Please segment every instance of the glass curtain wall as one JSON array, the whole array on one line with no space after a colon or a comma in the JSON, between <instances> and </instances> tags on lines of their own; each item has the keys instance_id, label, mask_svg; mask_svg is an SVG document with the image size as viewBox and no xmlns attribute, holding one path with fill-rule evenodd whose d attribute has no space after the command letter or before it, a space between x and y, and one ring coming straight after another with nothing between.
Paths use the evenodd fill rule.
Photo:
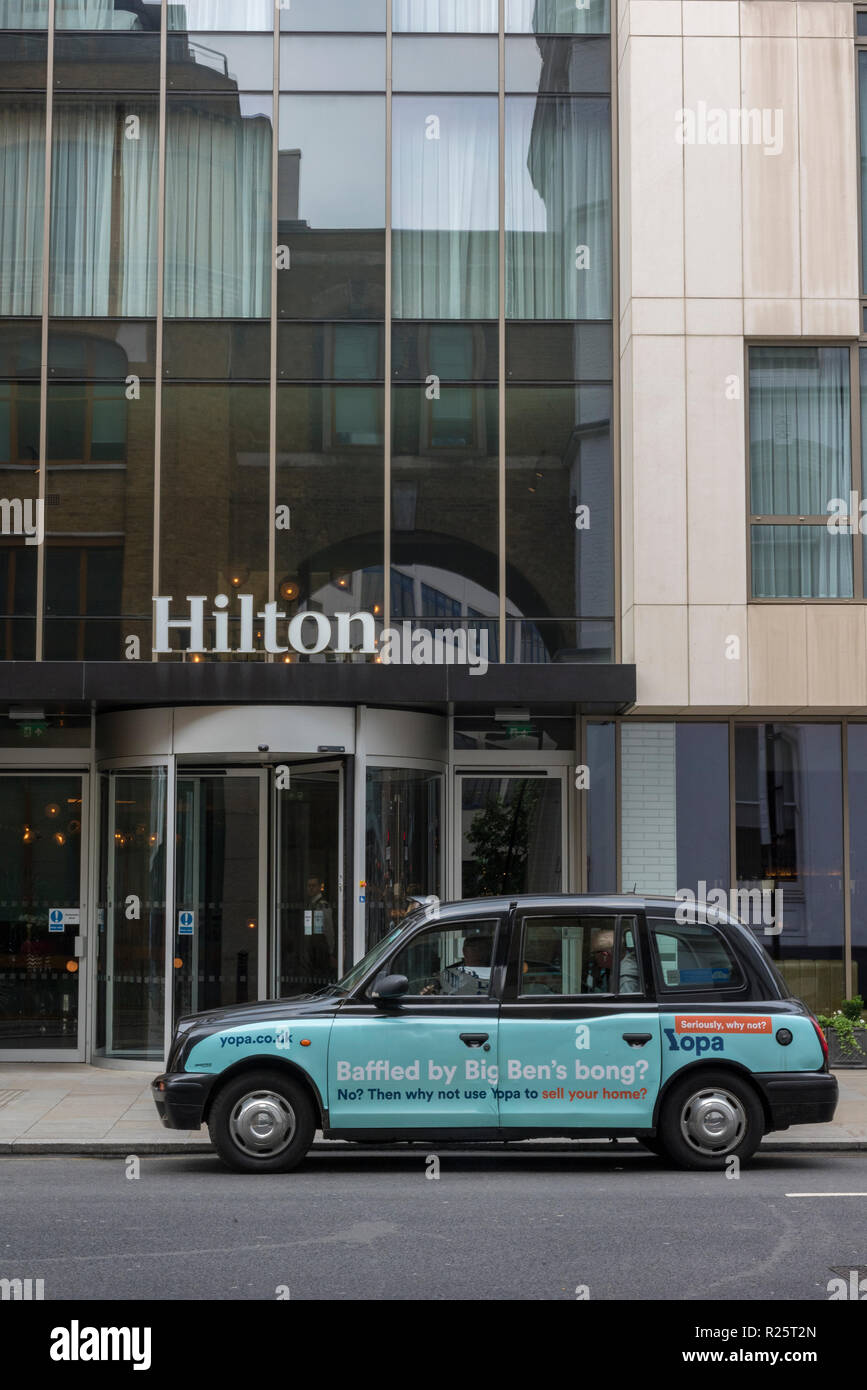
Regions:
<instances>
[{"instance_id":1,"label":"glass curtain wall","mask_svg":"<svg viewBox=\"0 0 867 1390\"><path fill-rule=\"evenodd\" d=\"M0 553L0 639L4 656L68 660L148 658L152 594L250 595L286 614L354 608L424 626L464 626L488 637L488 659L530 662L610 660L614 650L611 419L611 178L609 5L548 0L394 0L391 72L386 82L386 0L300 0L276 10L270 0L180 0L160 6L116 0L57 0L52 34L46 4L2 0L0 26L0 464L7 495L44 506L45 544L28 544L22 523ZM39 439L41 354L48 351L47 437ZM43 641L37 653L37 593L44 593ZM49 38L53 45L54 87L45 91ZM45 179L50 197L47 246L43 247Z\"/></svg>"}]
</instances>

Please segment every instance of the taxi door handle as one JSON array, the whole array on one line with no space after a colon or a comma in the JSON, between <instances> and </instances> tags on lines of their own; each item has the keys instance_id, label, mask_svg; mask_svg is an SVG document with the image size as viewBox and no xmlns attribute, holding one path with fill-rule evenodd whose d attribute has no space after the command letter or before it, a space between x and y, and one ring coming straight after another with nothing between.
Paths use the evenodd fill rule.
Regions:
<instances>
[{"instance_id":1,"label":"taxi door handle","mask_svg":"<svg viewBox=\"0 0 867 1390\"><path fill-rule=\"evenodd\" d=\"M469 1047L478 1047L487 1042L489 1035L486 1033L460 1033L460 1039Z\"/></svg>"},{"instance_id":2,"label":"taxi door handle","mask_svg":"<svg viewBox=\"0 0 867 1390\"><path fill-rule=\"evenodd\" d=\"M632 1047L642 1046L651 1040L653 1034L647 1033L623 1033L623 1039Z\"/></svg>"}]
</instances>

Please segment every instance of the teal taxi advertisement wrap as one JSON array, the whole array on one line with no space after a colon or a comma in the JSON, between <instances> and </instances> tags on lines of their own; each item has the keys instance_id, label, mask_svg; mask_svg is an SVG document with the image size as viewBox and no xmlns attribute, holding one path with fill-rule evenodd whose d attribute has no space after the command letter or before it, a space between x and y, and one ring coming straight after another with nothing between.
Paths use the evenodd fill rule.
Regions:
<instances>
[{"instance_id":1,"label":"teal taxi advertisement wrap","mask_svg":"<svg viewBox=\"0 0 867 1390\"><path fill-rule=\"evenodd\" d=\"M379 944L341 981L310 996L225 1008L179 1021L166 1072L153 1083L156 1107L166 1126L193 1130L206 1123L221 1159L239 1171L287 1171L299 1164L319 1129L329 1138L450 1141L588 1135L631 1136L686 1168L718 1168L729 1158L750 1158L767 1132L833 1118L838 1085L828 1068L827 1044L815 1018L789 991L751 931L732 918L699 916L684 924L670 899L557 897L542 899L488 899L421 910Z\"/></svg>"}]
</instances>

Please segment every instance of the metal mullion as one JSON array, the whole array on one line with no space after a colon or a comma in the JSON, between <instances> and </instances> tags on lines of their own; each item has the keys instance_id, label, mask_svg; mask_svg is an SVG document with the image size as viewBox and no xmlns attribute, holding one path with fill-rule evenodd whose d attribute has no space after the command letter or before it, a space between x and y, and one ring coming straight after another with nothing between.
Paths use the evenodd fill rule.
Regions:
<instances>
[{"instance_id":1,"label":"metal mullion","mask_svg":"<svg viewBox=\"0 0 867 1390\"><path fill-rule=\"evenodd\" d=\"M161 507L161 455L162 433L163 364L165 269L166 174L167 116L167 8L161 4L159 103L157 217L157 293L155 340L154 424L153 527L153 594L160 595ZM159 661L158 655L152 651L150 655L152 661ZM167 1034L167 1049L171 1039Z\"/></svg>"},{"instance_id":2,"label":"metal mullion","mask_svg":"<svg viewBox=\"0 0 867 1390\"><path fill-rule=\"evenodd\" d=\"M853 929L851 895L852 889L850 855L850 816L849 793L848 742L848 720L844 718L841 722L842 796L843 850L843 884L844 972L845 998L853 997L855 986L853 971L852 934Z\"/></svg>"},{"instance_id":3,"label":"metal mullion","mask_svg":"<svg viewBox=\"0 0 867 1390\"><path fill-rule=\"evenodd\" d=\"M505 137L506 133L505 112L505 0L499 0L498 9L498 498L498 578L499 596L498 615L500 635L500 662L506 662L509 656L506 610L506 397L506 278L505 255L506 249L505 226L506 195L505 184Z\"/></svg>"},{"instance_id":4,"label":"metal mullion","mask_svg":"<svg viewBox=\"0 0 867 1390\"><path fill-rule=\"evenodd\" d=\"M385 268L383 371L384 377L383 464L383 624L387 627L391 622L391 535L392 513L391 483L392 443L392 404L393 256L392 238L393 210L392 206L393 180L393 0L387 0L386 9L385 182Z\"/></svg>"},{"instance_id":5,"label":"metal mullion","mask_svg":"<svg viewBox=\"0 0 867 1390\"><path fill-rule=\"evenodd\" d=\"M271 181L271 236L270 324L269 405L269 495L268 537L268 602L274 602L276 598L276 530L277 482L276 473L277 443L277 425L278 275L276 258L279 232L278 207L279 184L280 76L280 54L281 36L279 11L275 4L273 16L273 48L272 81L273 97ZM274 662L273 654L266 655L266 662Z\"/></svg>"},{"instance_id":6,"label":"metal mullion","mask_svg":"<svg viewBox=\"0 0 867 1390\"><path fill-rule=\"evenodd\" d=\"M51 196L52 166L55 11L56 0L49 0L47 38L44 183L43 188L43 245L42 268L40 374L38 498L44 516L46 489L47 448L48 325L49 317ZM43 660L44 636L45 569L45 536L37 549L36 615L35 634L35 661Z\"/></svg>"}]
</instances>

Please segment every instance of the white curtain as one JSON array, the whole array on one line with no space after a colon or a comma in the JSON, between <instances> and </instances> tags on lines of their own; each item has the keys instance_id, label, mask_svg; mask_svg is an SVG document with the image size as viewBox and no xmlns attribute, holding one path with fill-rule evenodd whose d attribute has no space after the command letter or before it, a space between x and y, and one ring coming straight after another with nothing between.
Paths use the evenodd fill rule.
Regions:
<instances>
[{"instance_id":1,"label":"white curtain","mask_svg":"<svg viewBox=\"0 0 867 1390\"><path fill-rule=\"evenodd\" d=\"M165 312L172 317L267 317L269 312L270 274L271 125L267 118L216 115L187 106L170 114L167 130Z\"/></svg>"},{"instance_id":2,"label":"white curtain","mask_svg":"<svg viewBox=\"0 0 867 1390\"><path fill-rule=\"evenodd\" d=\"M506 133L506 315L511 318L550 319L605 319L611 316L611 167L609 106L604 100L513 98L507 102Z\"/></svg>"},{"instance_id":3,"label":"white curtain","mask_svg":"<svg viewBox=\"0 0 867 1390\"><path fill-rule=\"evenodd\" d=\"M811 526L755 525L751 528L752 586L754 597L781 598L844 598L853 596L852 541L850 536L830 534L824 525L817 524Z\"/></svg>"},{"instance_id":4,"label":"white curtain","mask_svg":"<svg viewBox=\"0 0 867 1390\"><path fill-rule=\"evenodd\" d=\"M558 34L606 33L610 31L609 0L585 0L580 4L573 0L507 0L507 32L519 33Z\"/></svg>"},{"instance_id":5,"label":"white curtain","mask_svg":"<svg viewBox=\"0 0 867 1390\"><path fill-rule=\"evenodd\" d=\"M39 315L41 311L45 146L45 98L40 101L14 100L4 105L0 127L0 315Z\"/></svg>"},{"instance_id":6,"label":"white curtain","mask_svg":"<svg viewBox=\"0 0 867 1390\"><path fill-rule=\"evenodd\" d=\"M495 318L498 311L498 125L496 100L485 98L407 98L394 101L393 139L394 317L399 318Z\"/></svg>"},{"instance_id":7,"label":"white curtain","mask_svg":"<svg viewBox=\"0 0 867 1390\"><path fill-rule=\"evenodd\" d=\"M48 20L48 0L0 0L0 29L46 29Z\"/></svg>"},{"instance_id":8,"label":"white curtain","mask_svg":"<svg viewBox=\"0 0 867 1390\"><path fill-rule=\"evenodd\" d=\"M141 26L138 17L129 10L115 8L114 0L56 0L56 12L55 21L57 29L104 30L138 30Z\"/></svg>"},{"instance_id":9,"label":"white curtain","mask_svg":"<svg viewBox=\"0 0 867 1390\"><path fill-rule=\"evenodd\" d=\"M130 111L114 102L89 101L55 105L52 174L50 313L59 316L151 316L156 313L157 169L158 145L157 116L153 108ZM125 117L133 113L138 121L138 139L127 139ZM120 178L114 177L117 160Z\"/></svg>"},{"instance_id":10,"label":"white curtain","mask_svg":"<svg viewBox=\"0 0 867 1390\"><path fill-rule=\"evenodd\" d=\"M828 502L835 497L848 498L851 476L850 444L849 353L847 348L809 346L792 348L752 348L750 354L750 412L751 508L753 515L828 515Z\"/></svg>"},{"instance_id":11,"label":"white curtain","mask_svg":"<svg viewBox=\"0 0 867 1390\"><path fill-rule=\"evenodd\" d=\"M498 29L498 0L394 0L393 15L393 27L396 32L447 32L496 33Z\"/></svg>"},{"instance_id":12,"label":"white curtain","mask_svg":"<svg viewBox=\"0 0 867 1390\"><path fill-rule=\"evenodd\" d=\"M169 0L168 9L168 28L172 30L193 31L198 30L257 31L273 31L275 10L274 0L178 0L178 4Z\"/></svg>"}]
</instances>

